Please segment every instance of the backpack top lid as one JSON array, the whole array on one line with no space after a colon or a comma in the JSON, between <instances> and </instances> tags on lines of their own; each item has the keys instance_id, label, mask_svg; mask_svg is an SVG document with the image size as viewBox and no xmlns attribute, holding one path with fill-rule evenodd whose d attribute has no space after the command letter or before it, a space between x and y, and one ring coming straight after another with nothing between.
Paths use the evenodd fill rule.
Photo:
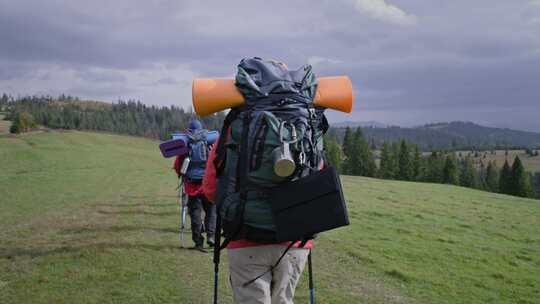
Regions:
<instances>
[{"instance_id":1,"label":"backpack top lid","mask_svg":"<svg viewBox=\"0 0 540 304\"><path fill-rule=\"evenodd\" d=\"M208 130L204 129L200 129L192 130L188 129L187 135L189 139L190 143L190 146L201 141L207 141L207 136Z\"/></svg>"},{"instance_id":2,"label":"backpack top lid","mask_svg":"<svg viewBox=\"0 0 540 304\"><path fill-rule=\"evenodd\" d=\"M289 70L287 66L283 63L254 57L242 59L238 66L238 70L235 83L238 89L245 97L247 103L251 99L255 99L268 96L272 94L300 94L312 102L316 92L317 84L317 79L310 65L305 65L297 70Z\"/></svg>"},{"instance_id":3,"label":"backpack top lid","mask_svg":"<svg viewBox=\"0 0 540 304\"><path fill-rule=\"evenodd\" d=\"M188 128L186 131L188 137L192 143L197 142L202 140L206 140L207 130L203 129L202 126L201 122L197 119L192 119L189 124Z\"/></svg>"}]
</instances>

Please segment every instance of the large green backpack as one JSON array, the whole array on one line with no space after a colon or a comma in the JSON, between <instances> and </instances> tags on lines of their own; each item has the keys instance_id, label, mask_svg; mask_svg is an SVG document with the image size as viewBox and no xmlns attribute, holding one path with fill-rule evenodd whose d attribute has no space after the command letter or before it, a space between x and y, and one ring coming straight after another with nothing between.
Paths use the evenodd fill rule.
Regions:
<instances>
[{"instance_id":1,"label":"large green backpack","mask_svg":"<svg viewBox=\"0 0 540 304\"><path fill-rule=\"evenodd\" d=\"M324 163L323 136L329 126L324 115L324 109L315 107L313 101L317 86L317 81L309 64L297 70L289 70L284 64L272 61L266 61L259 58L242 59L238 67L238 72L236 76L236 85L247 101L242 107L232 109L226 117L220 139L215 162L217 170L218 183L216 196L220 221L226 241L241 238L264 242L275 242L275 226L269 199L269 195L273 188L313 173L321 169ZM293 173L288 176L279 176L274 169L275 154L284 144L288 145L295 164Z\"/></svg>"}]
</instances>

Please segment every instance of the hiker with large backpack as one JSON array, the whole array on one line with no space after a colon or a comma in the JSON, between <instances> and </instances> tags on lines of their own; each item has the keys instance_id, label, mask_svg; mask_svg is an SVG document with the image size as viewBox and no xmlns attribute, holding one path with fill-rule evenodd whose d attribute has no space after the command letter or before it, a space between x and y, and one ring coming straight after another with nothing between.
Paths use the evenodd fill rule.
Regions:
<instances>
[{"instance_id":1,"label":"hiker with large backpack","mask_svg":"<svg viewBox=\"0 0 540 304\"><path fill-rule=\"evenodd\" d=\"M204 196L202 188L202 180L205 172L208 155L210 149L207 138L208 131L202 128L201 122L196 119L191 120L187 131L189 150L188 155L180 155L176 157L174 167L179 177L182 175L184 190L188 197L188 207L191 224L192 238L195 244L192 248L206 253L204 246L203 228L206 234L206 242L211 248L214 244L215 240L216 216L216 205L212 203ZM204 224L203 221L203 212L204 214Z\"/></svg>"},{"instance_id":2,"label":"hiker with large backpack","mask_svg":"<svg viewBox=\"0 0 540 304\"><path fill-rule=\"evenodd\" d=\"M292 303L296 286L301 275L312 246L311 239L301 246L300 242L296 242L293 248L288 248L291 242L261 242L239 236L239 239L231 240L226 244L222 244L228 251L230 282L233 292L235 303ZM216 169L214 165L217 147L215 145L210 154L207 165L207 170L203 182L204 192L211 202L215 202L216 180ZM221 237L217 236L214 254L215 272L214 303L217 303L219 255L222 248L218 245ZM311 299L313 296L313 282L310 274ZM288 251L286 256L282 257L284 250ZM281 259L280 264L275 262ZM222 220L218 215L218 220Z\"/></svg>"},{"instance_id":3,"label":"hiker with large backpack","mask_svg":"<svg viewBox=\"0 0 540 304\"><path fill-rule=\"evenodd\" d=\"M328 127L323 108L315 106L313 102L317 87L317 80L308 64L298 70L290 70L282 63L253 58L240 61L235 84L245 99L245 104L231 109L224 122L220 138L210 153L203 183L204 194L218 205L218 213L214 253L215 281L214 303L217 303L217 293L220 250L227 248L233 294L236 303L293 303L295 289L311 250L314 233L349 224L340 185L334 168L325 168L323 141L323 136ZM310 276L311 299L313 303L312 281Z\"/></svg>"}]
</instances>

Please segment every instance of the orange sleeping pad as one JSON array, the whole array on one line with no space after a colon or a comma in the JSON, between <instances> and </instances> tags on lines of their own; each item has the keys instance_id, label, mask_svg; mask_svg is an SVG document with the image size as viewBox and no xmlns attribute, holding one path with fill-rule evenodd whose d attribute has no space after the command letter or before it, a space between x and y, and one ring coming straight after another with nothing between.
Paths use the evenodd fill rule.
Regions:
<instances>
[{"instance_id":1,"label":"orange sleeping pad","mask_svg":"<svg viewBox=\"0 0 540 304\"><path fill-rule=\"evenodd\" d=\"M244 102L244 97L237 89L233 80L229 79L194 79L192 89L192 99L195 112L200 116L204 116L230 108L241 106ZM352 111L353 97L352 83L347 76L337 76L333 77L319 77L316 95L314 102L317 106L328 108L343 112L349 113Z\"/></svg>"}]
</instances>

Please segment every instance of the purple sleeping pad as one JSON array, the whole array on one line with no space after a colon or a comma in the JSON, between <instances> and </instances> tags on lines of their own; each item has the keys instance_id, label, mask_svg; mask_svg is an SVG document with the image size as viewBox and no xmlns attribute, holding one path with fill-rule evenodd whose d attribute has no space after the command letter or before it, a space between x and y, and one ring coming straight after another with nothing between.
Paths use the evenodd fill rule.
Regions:
<instances>
[{"instance_id":1,"label":"purple sleeping pad","mask_svg":"<svg viewBox=\"0 0 540 304\"><path fill-rule=\"evenodd\" d=\"M185 133L173 133L172 136L173 139L167 141L160 144L160 149L164 157L167 158L173 157L179 155L186 155L189 151L189 144L188 146L189 139L189 135ZM211 145L216 141L219 135L219 131L207 131L206 136L208 144Z\"/></svg>"},{"instance_id":2,"label":"purple sleeping pad","mask_svg":"<svg viewBox=\"0 0 540 304\"><path fill-rule=\"evenodd\" d=\"M179 155L184 155L188 153L189 149L184 140L180 139L174 139L163 142L159 146L159 147L164 157L167 158L173 157Z\"/></svg>"}]
</instances>

